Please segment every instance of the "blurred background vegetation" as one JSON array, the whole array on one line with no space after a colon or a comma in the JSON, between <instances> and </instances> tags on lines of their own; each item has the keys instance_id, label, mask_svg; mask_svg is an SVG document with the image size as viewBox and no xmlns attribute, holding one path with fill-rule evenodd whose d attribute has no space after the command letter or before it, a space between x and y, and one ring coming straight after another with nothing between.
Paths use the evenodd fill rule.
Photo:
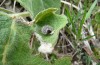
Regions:
<instances>
[{"instance_id":1,"label":"blurred background vegetation","mask_svg":"<svg viewBox=\"0 0 100 65\"><path fill-rule=\"evenodd\" d=\"M55 47L54 53L49 55L49 59L50 57L52 64L54 60L61 57L66 57L66 56L71 58L71 61L73 65L100 65L100 0L61 0L60 14L62 15L66 15L68 19L68 24L66 24L66 26L60 31L58 41L57 40L57 45ZM10 12L18 13L26 11L19 3L14 1L15 0L0 0L0 10L4 10L3 8L7 9L7 12L12 13ZM32 20L31 17L27 17L24 19L30 21ZM55 4L57 4L56 1ZM37 52L35 51L34 51L35 53ZM56 64L59 65L59 63Z\"/></svg>"}]
</instances>

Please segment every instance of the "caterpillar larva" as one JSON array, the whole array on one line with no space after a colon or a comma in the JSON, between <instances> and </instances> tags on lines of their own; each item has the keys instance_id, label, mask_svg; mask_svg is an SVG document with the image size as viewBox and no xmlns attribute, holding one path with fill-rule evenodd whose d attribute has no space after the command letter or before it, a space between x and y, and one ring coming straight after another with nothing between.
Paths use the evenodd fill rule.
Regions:
<instances>
[{"instance_id":1,"label":"caterpillar larva","mask_svg":"<svg viewBox=\"0 0 100 65\"><path fill-rule=\"evenodd\" d=\"M44 25L41 30L42 33L46 35L49 34L53 34L53 27L49 25Z\"/></svg>"}]
</instances>

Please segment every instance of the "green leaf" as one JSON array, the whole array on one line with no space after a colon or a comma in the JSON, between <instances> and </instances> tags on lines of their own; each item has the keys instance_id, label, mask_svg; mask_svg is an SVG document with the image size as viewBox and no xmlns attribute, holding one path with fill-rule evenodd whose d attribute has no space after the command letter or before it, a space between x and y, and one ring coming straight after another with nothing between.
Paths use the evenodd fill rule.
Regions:
<instances>
[{"instance_id":1,"label":"green leaf","mask_svg":"<svg viewBox=\"0 0 100 65\"><path fill-rule=\"evenodd\" d=\"M35 32L41 36L43 40L42 41L45 41L46 43L50 43L54 45L55 45L58 38L58 34L59 34L59 32L62 28L64 28L66 24L69 22L67 21L67 17L63 15L58 15L54 13L54 9L52 10L51 9L47 9L38 14L36 18L36 26L35 26ZM54 33L50 35L44 35L41 30L43 28L43 26L48 25L51 26L53 28ZM45 12L48 12L48 13L45 13ZM43 16L40 15L42 14ZM52 12L51 11L52 11ZM48 13L49 13L49 14Z\"/></svg>"},{"instance_id":2,"label":"green leaf","mask_svg":"<svg viewBox=\"0 0 100 65\"><path fill-rule=\"evenodd\" d=\"M5 47L8 41L7 39L9 39L10 31L12 29L8 28L11 26L11 21L10 23L11 19L9 18L8 17L5 13L4 15L1 11L0 16L0 65L4 65L2 63L3 53L5 49Z\"/></svg>"},{"instance_id":3,"label":"green leaf","mask_svg":"<svg viewBox=\"0 0 100 65\"><path fill-rule=\"evenodd\" d=\"M98 25L99 23L100 25L100 13L96 13L95 18L95 19Z\"/></svg>"},{"instance_id":4,"label":"green leaf","mask_svg":"<svg viewBox=\"0 0 100 65\"><path fill-rule=\"evenodd\" d=\"M37 14L35 18L35 22L37 22L43 18L44 17L45 17L50 14L55 12L56 11L58 10L55 8L49 8L47 9L42 11Z\"/></svg>"},{"instance_id":5,"label":"green leaf","mask_svg":"<svg viewBox=\"0 0 100 65\"><path fill-rule=\"evenodd\" d=\"M53 8L51 7L56 8L58 8L59 9L58 12L59 14L60 9L60 0L17 0L24 8L25 6L25 9L29 11L32 16L33 19L40 11L41 11L48 8Z\"/></svg>"},{"instance_id":6,"label":"green leaf","mask_svg":"<svg viewBox=\"0 0 100 65\"><path fill-rule=\"evenodd\" d=\"M85 22L85 19L86 13L84 13L82 20L80 23L79 29L78 30L78 34L77 35L79 39L80 39L82 35L81 34L84 22Z\"/></svg>"},{"instance_id":7,"label":"green leaf","mask_svg":"<svg viewBox=\"0 0 100 65\"><path fill-rule=\"evenodd\" d=\"M91 15L91 14L97 3L97 0L94 1L94 2L87 13L85 19L86 21Z\"/></svg>"},{"instance_id":8,"label":"green leaf","mask_svg":"<svg viewBox=\"0 0 100 65\"><path fill-rule=\"evenodd\" d=\"M64 57L62 58L61 58L57 60L56 60L54 65L71 65L71 57Z\"/></svg>"},{"instance_id":9,"label":"green leaf","mask_svg":"<svg viewBox=\"0 0 100 65\"><path fill-rule=\"evenodd\" d=\"M87 40L93 37L94 36L96 35L91 35L93 36L87 36L86 38L82 39L82 41Z\"/></svg>"},{"instance_id":10,"label":"green leaf","mask_svg":"<svg viewBox=\"0 0 100 65\"><path fill-rule=\"evenodd\" d=\"M1 12L0 13L0 65L50 65L50 63L49 63L39 56L34 56L32 53L32 51L29 47L30 36L31 36L33 30L32 30L31 26L27 26L19 22L16 22L9 17L8 15Z\"/></svg>"}]
</instances>

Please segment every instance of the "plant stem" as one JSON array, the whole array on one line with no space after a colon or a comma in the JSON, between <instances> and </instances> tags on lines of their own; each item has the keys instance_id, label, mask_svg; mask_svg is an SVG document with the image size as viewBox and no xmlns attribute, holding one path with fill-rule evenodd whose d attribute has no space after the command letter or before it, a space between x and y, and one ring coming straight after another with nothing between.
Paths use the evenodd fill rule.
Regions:
<instances>
[{"instance_id":1,"label":"plant stem","mask_svg":"<svg viewBox=\"0 0 100 65\"><path fill-rule=\"evenodd\" d=\"M23 17L27 17L30 16L29 12L24 12L20 13L10 14L10 17L15 18Z\"/></svg>"},{"instance_id":2,"label":"plant stem","mask_svg":"<svg viewBox=\"0 0 100 65\"><path fill-rule=\"evenodd\" d=\"M34 23L34 19L31 21L30 22L25 20L24 17L26 17L30 16L29 12L24 12L20 13L10 14L8 15L13 19L18 20L22 20L19 22L23 22L22 23L30 26L31 25Z\"/></svg>"},{"instance_id":3,"label":"plant stem","mask_svg":"<svg viewBox=\"0 0 100 65\"><path fill-rule=\"evenodd\" d=\"M60 32L67 41L69 42L73 49L75 49L74 45L72 43L62 31L60 31Z\"/></svg>"},{"instance_id":4,"label":"plant stem","mask_svg":"<svg viewBox=\"0 0 100 65\"><path fill-rule=\"evenodd\" d=\"M14 13L15 11L16 0L14 0L13 9Z\"/></svg>"},{"instance_id":5,"label":"plant stem","mask_svg":"<svg viewBox=\"0 0 100 65\"><path fill-rule=\"evenodd\" d=\"M49 61L48 54L44 54L46 55L46 60Z\"/></svg>"},{"instance_id":6,"label":"plant stem","mask_svg":"<svg viewBox=\"0 0 100 65\"><path fill-rule=\"evenodd\" d=\"M3 1L0 5L1 7L5 2L7 0L3 0Z\"/></svg>"},{"instance_id":7,"label":"plant stem","mask_svg":"<svg viewBox=\"0 0 100 65\"><path fill-rule=\"evenodd\" d=\"M69 6L71 6L75 8L79 11L81 9L79 7L66 1L60 1L63 3Z\"/></svg>"},{"instance_id":8,"label":"plant stem","mask_svg":"<svg viewBox=\"0 0 100 65\"><path fill-rule=\"evenodd\" d=\"M4 8L0 7L0 11L2 11L8 13L13 13L13 12Z\"/></svg>"}]
</instances>

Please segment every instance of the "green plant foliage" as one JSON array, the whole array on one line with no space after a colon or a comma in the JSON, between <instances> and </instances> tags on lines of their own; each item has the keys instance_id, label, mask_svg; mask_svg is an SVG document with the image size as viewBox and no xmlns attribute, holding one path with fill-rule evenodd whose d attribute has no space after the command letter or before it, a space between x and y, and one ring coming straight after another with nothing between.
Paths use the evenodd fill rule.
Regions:
<instances>
[{"instance_id":1,"label":"green plant foliage","mask_svg":"<svg viewBox=\"0 0 100 65\"><path fill-rule=\"evenodd\" d=\"M97 3L97 0L95 0L93 4L91 6L89 10L86 15L85 20L87 20L90 16L91 15L93 10Z\"/></svg>"},{"instance_id":2,"label":"green plant foliage","mask_svg":"<svg viewBox=\"0 0 100 65\"><path fill-rule=\"evenodd\" d=\"M32 29L33 29L32 26L28 26L23 24L19 22L17 22L10 17L8 17L10 16L4 13L0 13L0 52L1 50L0 55L0 64L5 65L50 65L50 63L49 63L40 57L39 56L35 56L32 54L32 50L30 49L29 44L30 38L33 31ZM55 44L57 40L59 31L61 29L65 26L67 22L67 18L63 15L58 15L53 12L57 9L48 9L44 11L43 11L37 15L36 20L36 22L37 20L35 29L34 33L35 32L41 35L44 41L46 41L46 42ZM43 25L48 25L52 26L54 30L54 34L53 34L49 36L48 35L46 36L42 34L40 30L42 26L45 26ZM49 13L44 13L47 12ZM44 16L39 16L42 15Z\"/></svg>"},{"instance_id":3,"label":"green plant foliage","mask_svg":"<svg viewBox=\"0 0 100 65\"><path fill-rule=\"evenodd\" d=\"M59 9L60 5L60 0L17 0L20 4L28 10L32 16L33 19L39 12L48 8L53 8L51 7L58 8ZM58 14L59 12L59 11L58 9ZM55 3L56 3L56 4L55 5Z\"/></svg>"},{"instance_id":4,"label":"green plant foliage","mask_svg":"<svg viewBox=\"0 0 100 65\"><path fill-rule=\"evenodd\" d=\"M46 9L38 13L35 18L35 23L36 23L44 17L48 16L49 14L54 13L57 11L57 8L50 8Z\"/></svg>"},{"instance_id":5,"label":"green plant foliage","mask_svg":"<svg viewBox=\"0 0 100 65\"><path fill-rule=\"evenodd\" d=\"M17 8L18 3L16 5L16 1L19 2L27 11L28 12L16 13L10 11L1 7L0 8L1 12L0 10L0 65L70 65L73 63L70 61L74 60L78 62L82 61L83 64L86 63L86 65L90 65L91 64L91 60L94 61L95 57L97 60L100 59L100 49L98 46L96 47L90 43L99 43L97 42L93 42L92 39L90 40L88 40L94 36L90 36L90 32L91 33L85 24L93 23L93 26L91 26L95 29L90 31L96 31L94 32L97 39L100 35L99 31L100 25L100 14L99 9L92 18L91 15L93 10L94 12L95 7L97 6L98 0L94 0L94 2L91 1L93 0L87 1L89 0L80 1L80 3L79 4L79 0L69 0L68 2L65 0L64 1L58 0L15 0L17 1L14 0L13 10L14 12L14 8L19 10L19 5ZM89 43L93 52L93 57L88 55L87 53L89 53L87 48L86 53L82 48L85 46L83 45L85 40L87 40L87 41L85 42ZM78 7L78 4L82 5L82 11L77 11L73 8L70 7L70 10L69 7L70 6L75 7L75 6ZM64 53L65 56L67 53L71 53L71 56L73 56L73 60L72 57L66 56L62 57ZM65 15L59 15L60 11L60 9ZM27 22L30 17L32 20L32 22ZM89 17L92 21L93 19L93 22L88 22ZM7 3L8 6L8 2L5 4L6 3L2 3L6 6ZM60 36L59 34L60 30L62 32ZM84 35L87 38L82 39ZM38 54L39 52L43 53L45 54ZM82 32L83 29L84 34L81 34ZM33 43L32 46L31 48L31 43ZM0 7L1 5L3 6L1 2ZM58 46L57 43L57 39L58 41ZM100 63L96 64L99 65L100 65ZM12 4L12 0L10 1ZM49 44L51 45L53 46L49 46ZM67 5L69 5L68 6L64 6ZM51 52L54 51L54 53ZM68 38L65 37L67 36ZM74 48L75 45L75 50ZM81 51L83 52L78 52ZM62 3L62 7L61 5ZM84 8L85 6L85 10ZM89 8L90 6L90 10ZM20 18L20 22L19 20ZM67 23L67 27L66 25ZM43 47L42 45L43 43Z\"/></svg>"},{"instance_id":6,"label":"green plant foliage","mask_svg":"<svg viewBox=\"0 0 100 65\"><path fill-rule=\"evenodd\" d=\"M63 15L59 15L54 13L55 9L47 9L39 13L35 19L36 19L36 21L35 32L41 36L43 40L44 41L48 43L50 43L54 45L55 45L58 38L59 31L68 23L67 18L67 17ZM53 27L53 29L54 33L50 35L44 35L41 31L42 27L46 25L50 25L49 26ZM42 16L41 17L41 15L42 15Z\"/></svg>"},{"instance_id":7,"label":"green plant foliage","mask_svg":"<svg viewBox=\"0 0 100 65\"><path fill-rule=\"evenodd\" d=\"M100 62L98 62L97 65L100 65Z\"/></svg>"},{"instance_id":8,"label":"green plant foliage","mask_svg":"<svg viewBox=\"0 0 100 65\"><path fill-rule=\"evenodd\" d=\"M91 45L91 49L93 50L94 55L96 59L100 59L100 49L96 46ZM99 43L99 42L98 41L98 43Z\"/></svg>"},{"instance_id":9,"label":"green plant foliage","mask_svg":"<svg viewBox=\"0 0 100 65\"><path fill-rule=\"evenodd\" d=\"M5 49L5 47L8 41L7 39L9 39L10 31L12 29L8 28L11 26L11 21L10 23L11 19L9 18L7 18L9 17L5 14L0 13L0 65L2 65L2 61L1 63L3 57L3 53Z\"/></svg>"},{"instance_id":10,"label":"green plant foliage","mask_svg":"<svg viewBox=\"0 0 100 65\"><path fill-rule=\"evenodd\" d=\"M57 60L56 60L54 65L71 65L71 57L64 57L62 58L61 58Z\"/></svg>"},{"instance_id":11,"label":"green plant foliage","mask_svg":"<svg viewBox=\"0 0 100 65\"><path fill-rule=\"evenodd\" d=\"M96 21L99 25L100 23L100 13L96 13L95 18Z\"/></svg>"},{"instance_id":12,"label":"green plant foliage","mask_svg":"<svg viewBox=\"0 0 100 65\"><path fill-rule=\"evenodd\" d=\"M42 65L43 62L43 65L49 65L49 63L43 59L41 57L32 55L32 52L30 48L29 47L29 42L30 36L32 33L31 27L29 26L24 25L18 22L16 22L9 17L8 15L1 13L0 14L0 64L3 65Z\"/></svg>"}]
</instances>

